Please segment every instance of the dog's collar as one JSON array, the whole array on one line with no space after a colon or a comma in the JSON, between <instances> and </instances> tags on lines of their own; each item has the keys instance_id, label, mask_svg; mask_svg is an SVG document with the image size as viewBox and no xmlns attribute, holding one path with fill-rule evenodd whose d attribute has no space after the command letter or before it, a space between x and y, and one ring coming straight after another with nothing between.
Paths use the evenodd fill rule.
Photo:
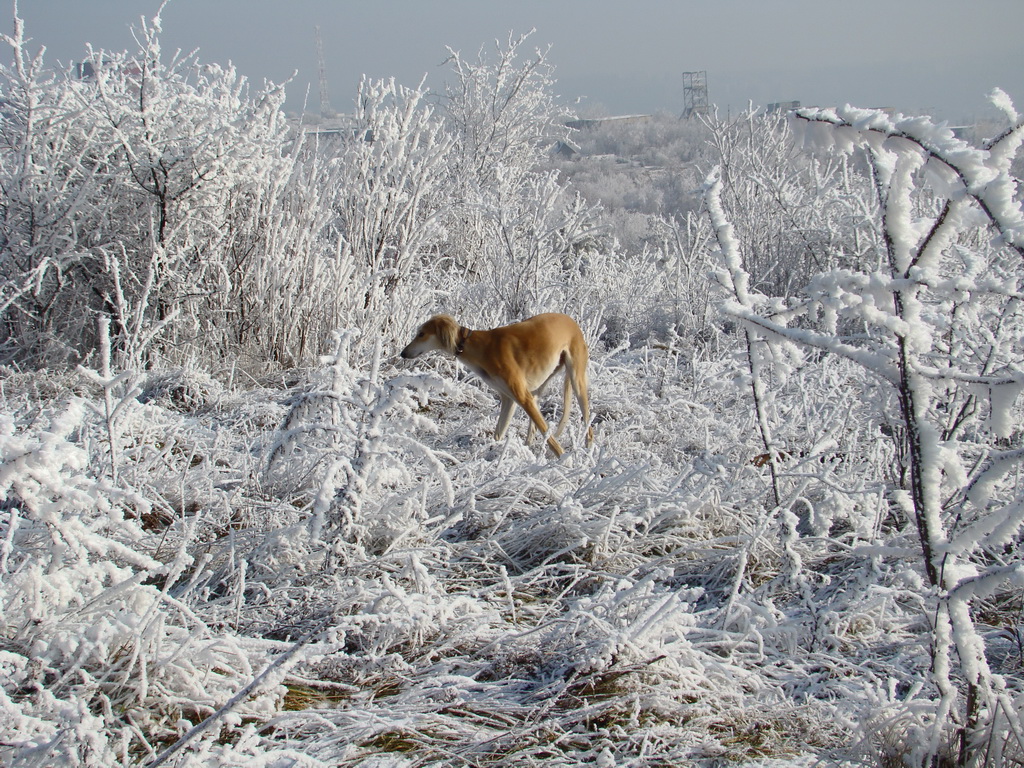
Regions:
<instances>
[{"instance_id":1,"label":"dog's collar","mask_svg":"<svg viewBox=\"0 0 1024 768\"><path fill-rule=\"evenodd\" d=\"M455 356L461 355L464 351L466 343L473 330L460 326L457 338L457 343L455 347Z\"/></svg>"}]
</instances>

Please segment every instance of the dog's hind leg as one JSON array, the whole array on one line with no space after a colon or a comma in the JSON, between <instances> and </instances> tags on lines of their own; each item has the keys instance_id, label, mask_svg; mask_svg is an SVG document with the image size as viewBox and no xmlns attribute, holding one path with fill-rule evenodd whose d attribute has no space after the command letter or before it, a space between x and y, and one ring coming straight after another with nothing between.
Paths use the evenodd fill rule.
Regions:
<instances>
[{"instance_id":1,"label":"dog's hind leg","mask_svg":"<svg viewBox=\"0 0 1024 768\"><path fill-rule=\"evenodd\" d=\"M524 382L510 383L510 389L516 401L528 415L533 425L544 435L548 435L548 426L538 406L534 397L527 388ZM548 445L557 456L563 455L564 451L557 439L550 434L547 439Z\"/></svg>"},{"instance_id":2,"label":"dog's hind leg","mask_svg":"<svg viewBox=\"0 0 1024 768\"><path fill-rule=\"evenodd\" d=\"M567 425L571 409L572 379L574 375L572 364L567 362L563 387L563 394L562 411L559 422L554 433L555 439L560 438Z\"/></svg>"},{"instance_id":3,"label":"dog's hind leg","mask_svg":"<svg viewBox=\"0 0 1024 768\"><path fill-rule=\"evenodd\" d=\"M558 373L562 368L561 362L553 373L536 389L532 392L534 399L538 401L543 395L551 381ZM536 427L533 421L530 420L526 439L527 445L531 444L534 435L536 431Z\"/></svg>"}]
</instances>

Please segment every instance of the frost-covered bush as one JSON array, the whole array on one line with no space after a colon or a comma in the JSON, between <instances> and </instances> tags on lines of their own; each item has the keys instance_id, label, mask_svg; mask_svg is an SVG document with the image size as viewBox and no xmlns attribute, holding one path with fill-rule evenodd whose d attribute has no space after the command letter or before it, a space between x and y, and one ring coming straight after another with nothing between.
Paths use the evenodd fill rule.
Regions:
<instances>
[{"instance_id":1,"label":"frost-covered bush","mask_svg":"<svg viewBox=\"0 0 1024 768\"><path fill-rule=\"evenodd\" d=\"M778 116L753 109L730 121L714 116L708 119L712 152L709 161L720 170L723 203L730 212L744 267L750 276L752 288L771 296L788 296L800 291L813 274L833 268L875 268L880 244L877 229L870 225L875 207L868 177L856 169L856 160L842 153L809 153L801 151L789 123Z\"/></svg>"},{"instance_id":2,"label":"frost-covered bush","mask_svg":"<svg viewBox=\"0 0 1024 768\"><path fill-rule=\"evenodd\" d=\"M443 391L443 383L435 376L402 376L383 380L379 343L368 373L353 367L351 359L356 333L339 334L336 349L320 377L295 395L268 460L267 482L292 498L299 494L310 500L309 539L330 560L333 553L344 560L365 558L365 551L384 552L403 539L418 537L413 531L431 519L430 509L441 503L452 504L452 491L445 467L447 456L430 450L414 436L418 430L430 430L433 424L418 413L427 406L430 396Z\"/></svg>"},{"instance_id":3,"label":"frost-covered bush","mask_svg":"<svg viewBox=\"0 0 1024 768\"><path fill-rule=\"evenodd\" d=\"M522 51L529 36L510 36L505 44L496 43L492 59L482 47L474 61L451 49L449 61L454 77L447 87L445 101L447 116L456 143L454 165L458 182L471 190L474 185L484 189L505 186L513 189L531 173L549 145L565 131L558 123L571 114L558 103L553 92L554 74L545 50L537 49L531 54ZM507 174L506 180L497 184L497 174Z\"/></svg>"},{"instance_id":4,"label":"frost-covered bush","mask_svg":"<svg viewBox=\"0 0 1024 768\"><path fill-rule=\"evenodd\" d=\"M145 755L150 743L175 733L187 717L203 717L228 699L252 660L230 639L213 637L201 620L179 600L179 583L192 561L186 540L176 552L146 531L154 506L143 494L93 474L85 435L93 430L84 401L75 400L61 411L47 414L30 428L6 418L0 437L0 491L4 507L0 523L0 603L3 607L0 706L3 712L0 753L10 765L112 765L130 754ZM253 712L268 704L257 697L249 706Z\"/></svg>"},{"instance_id":5,"label":"frost-covered bush","mask_svg":"<svg viewBox=\"0 0 1024 768\"><path fill-rule=\"evenodd\" d=\"M5 341L9 356L34 364L83 361L97 344L95 316L108 316L118 358L131 369L160 360L212 359L228 350L291 365L314 356L339 320L338 287L347 281L345 251L333 226L333 193L328 158L308 149L283 114L284 89L269 84L254 94L233 68L201 64L195 56L167 55L161 50L159 17L138 29L138 52L89 51L93 75L81 79L68 72L54 74L29 53L19 21L14 37L4 37L14 54L14 66L0 68L0 91L5 101L0 171L5 194L0 207L0 272Z\"/></svg>"},{"instance_id":6,"label":"frost-covered bush","mask_svg":"<svg viewBox=\"0 0 1024 768\"><path fill-rule=\"evenodd\" d=\"M860 152L869 171L876 202L864 202L876 229L873 249L853 263L832 262L829 269L806 276L807 284L779 295L764 294L774 283L759 282L747 258L747 246L725 214L723 179L716 173L709 181L708 205L720 249L723 311L743 324L750 389L773 487L772 514L781 514L783 546L794 564L794 586L809 596L815 591L801 560L799 510L806 505L801 473L789 471L793 451L775 432L791 415L774 392L797 370L823 354L835 355L865 369L875 381L861 398L875 400L874 430L890 439L896 471L888 477L881 524L881 541L901 541L912 532L921 557L915 578L928 594L922 605L929 623L928 667L935 694L928 711L910 697L905 710L916 712L908 749L915 764L927 762L948 747L963 766L976 757L980 738L996 739L994 713L1002 709L1010 732L1019 732L1019 719L1007 693L1015 687L989 666L984 633L975 619L984 599L1024 583L1024 567L1014 553L1022 525L1018 484L1005 478L1019 474L1021 364L1018 283L1023 213L1008 168L1024 137L1024 125L1001 91L995 98L1009 118L1010 128L982 147L972 147L924 118L891 118L877 111L799 111L794 119L807 136L841 152Z\"/></svg>"},{"instance_id":7,"label":"frost-covered bush","mask_svg":"<svg viewBox=\"0 0 1024 768\"><path fill-rule=\"evenodd\" d=\"M336 169L337 198L334 204L344 252L352 262L351 271L339 286L338 325L362 328L368 339L378 339L389 347L401 343L434 302L437 289L424 275L435 269L444 235L444 220L450 192L449 163L454 141L445 132L423 88L405 88L392 81L362 81L355 101L355 139L342 142L331 162Z\"/></svg>"},{"instance_id":8,"label":"frost-covered bush","mask_svg":"<svg viewBox=\"0 0 1024 768\"><path fill-rule=\"evenodd\" d=\"M454 300L472 309L467 322L490 325L504 324L543 311L572 306L571 293L562 286L576 282L584 268L578 263L597 243L595 211L561 184L555 172L544 169L547 149L567 130L560 124L568 113L554 100L552 69L543 50L526 57L522 51L526 38L510 38L506 46L498 46L492 61L481 51L473 61L452 50L450 60L453 76L445 94L446 124L454 144L446 216L446 254L451 260Z\"/></svg>"},{"instance_id":9,"label":"frost-covered bush","mask_svg":"<svg viewBox=\"0 0 1024 768\"><path fill-rule=\"evenodd\" d=\"M224 299L253 258L264 258L265 198L276 195L292 170L283 146L288 130L282 113L283 91L269 86L253 98L234 69L200 65L194 57L165 56L159 45L159 19L139 29L140 50L136 54L90 51L94 76L78 80L69 73L48 74L40 56L30 57L18 22L15 37L6 39L14 54L15 67L3 69L0 88L8 105L2 127L6 137L0 159L4 187L2 264L7 296L7 343L20 358L34 352L82 359L94 341L95 313L110 315L118 347L133 365L153 350L153 337L202 349L198 336L215 333L232 314ZM222 332L204 341L225 344Z\"/></svg>"}]
</instances>

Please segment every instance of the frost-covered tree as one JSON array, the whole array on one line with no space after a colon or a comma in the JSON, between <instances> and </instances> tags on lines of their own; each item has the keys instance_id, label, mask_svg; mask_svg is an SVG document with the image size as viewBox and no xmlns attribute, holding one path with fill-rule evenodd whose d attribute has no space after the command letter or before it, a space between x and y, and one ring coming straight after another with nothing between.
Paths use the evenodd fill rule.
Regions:
<instances>
[{"instance_id":1,"label":"frost-covered tree","mask_svg":"<svg viewBox=\"0 0 1024 768\"><path fill-rule=\"evenodd\" d=\"M870 198L865 177L853 169L854 160L841 153L815 155L800 151L789 122L777 115L753 109L732 120L722 120L716 115L708 117L710 162L718 168L722 183L722 199L738 238L745 269L751 277L752 288L769 295L787 296L801 289L811 275L835 267L859 267L864 258L872 259L877 244L870 222Z\"/></svg>"},{"instance_id":2,"label":"frost-covered tree","mask_svg":"<svg viewBox=\"0 0 1024 768\"><path fill-rule=\"evenodd\" d=\"M893 439L899 467L890 496L891 512L914 530L921 555L922 588L929 596L931 679L937 693L933 711L913 740L918 759L936 755L957 734L959 764L967 765L984 739L996 739L996 712L1009 713L1011 728L1020 728L1004 679L990 671L983 638L973 618L980 602L1012 583L1024 582L1024 566L1014 552L1023 522L1018 477L1021 459L1018 396L1024 387L1021 331L1020 259L1024 252L1024 218L1009 167L1024 138L1024 125L1003 93L995 95L1011 126L983 146L972 146L925 118L890 118L880 111L797 111L794 122L811 141L863 157L873 181L878 257L818 272L787 296L768 296L758 291L722 203L722 182L712 178L708 199L722 254L721 280L729 297L722 309L745 328L756 408L775 484L775 504L784 503L777 476L781 449L772 438L766 391L772 366L784 361L789 368L810 354L830 353L853 362L890 387L890 396L879 401L879 430Z\"/></svg>"},{"instance_id":3,"label":"frost-covered tree","mask_svg":"<svg viewBox=\"0 0 1024 768\"><path fill-rule=\"evenodd\" d=\"M196 56L166 55L160 47L160 16L137 27L138 52L88 51L92 73L83 79L71 72L53 73L43 66L42 55L30 56L20 20L6 40L15 63L0 70L0 89L6 104L0 127L5 139L0 149L0 271L5 338L11 356L38 363L83 359L95 346L96 314L110 316L112 337L121 362L134 368L163 356L173 359L221 354L227 348L269 349L272 357L288 364L314 353L329 334L317 320L337 325L336 302L324 302L327 280L338 278L338 240L329 230L332 188L318 195L307 192L310 177L328 180L324 157L306 152L282 112L283 88L269 84L254 94L233 68L201 64ZM290 280L272 285L267 274L287 275Z\"/></svg>"},{"instance_id":4,"label":"frost-covered tree","mask_svg":"<svg viewBox=\"0 0 1024 768\"><path fill-rule=\"evenodd\" d=\"M336 224L354 264L343 301L345 321L397 343L418 321L433 296L422 278L436 260L443 231L442 219L448 200L448 165L452 144L423 89L400 86L393 80L362 80L355 103L355 128L352 135L340 143L333 163L337 168Z\"/></svg>"},{"instance_id":5,"label":"frost-covered tree","mask_svg":"<svg viewBox=\"0 0 1024 768\"><path fill-rule=\"evenodd\" d=\"M549 147L567 132L563 122L570 114L556 102L552 69L546 51L522 52L528 35L497 45L492 59L481 50L474 61L450 50L451 81L445 93L446 123L454 140L448 218L448 249L454 268L473 283L480 282L490 296L497 296L501 305L485 309L484 322L506 322L556 306L550 288L565 281L562 268L575 269L574 260L593 238L593 212L571 193L567 193L555 174L542 169ZM480 302L470 295L471 305Z\"/></svg>"},{"instance_id":6,"label":"frost-covered tree","mask_svg":"<svg viewBox=\"0 0 1024 768\"><path fill-rule=\"evenodd\" d=\"M161 325L172 315L179 316L168 341L191 345L200 337L214 333L198 346L227 341L217 328L231 328L234 308L227 304L233 286L256 259L276 257L262 251L267 247L268 213L261 201L279 194L293 168L285 150L289 130L281 110L284 90L271 86L251 98L246 81L232 68L201 65L195 56L165 56L160 44L160 17L139 28L140 51L130 54L92 53L96 76L81 86L82 109L89 114L118 162L112 169L112 203L124 216L113 229L120 247L108 246L103 251L105 270L116 278L102 288L119 326L121 339L132 356L145 328Z\"/></svg>"},{"instance_id":7,"label":"frost-covered tree","mask_svg":"<svg viewBox=\"0 0 1024 768\"><path fill-rule=\"evenodd\" d=\"M29 357L33 363L72 356L80 340L91 333L94 324L84 321L82 315L97 304L97 297L78 287L91 282L98 268L96 249L107 243L108 209L96 203L109 191L113 147L97 139L98 127L81 114L75 85L44 67L42 52L30 53L21 20L16 18L14 34L2 38L12 54L13 64L0 66L0 91L5 102L0 120L0 306L3 319L2 339L8 356Z\"/></svg>"},{"instance_id":8,"label":"frost-covered tree","mask_svg":"<svg viewBox=\"0 0 1024 768\"><path fill-rule=\"evenodd\" d=\"M526 56L522 50L529 36L510 37L505 45L496 44L493 62L481 49L475 60L466 58L459 52L450 49L449 63L454 75L446 90L445 103L448 121L456 141L454 168L456 177L466 184L486 186L499 173L513 173L516 178L504 180L504 184L515 185L516 179L535 168L546 146L565 131L561 124L568 115L555 98L553 68L547 59L547 52L539 49Z\"/></svg>"}]
</instances>

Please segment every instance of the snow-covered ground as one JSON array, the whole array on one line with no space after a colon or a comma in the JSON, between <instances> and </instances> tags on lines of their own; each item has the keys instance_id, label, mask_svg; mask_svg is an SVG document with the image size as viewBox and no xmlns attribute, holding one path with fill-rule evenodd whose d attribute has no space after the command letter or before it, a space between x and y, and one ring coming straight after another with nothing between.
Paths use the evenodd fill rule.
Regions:
<instances>
[{"instance_id":1,"label":"snow-covered ground","mask_svg":"<svg viewBox=\"0 0 1024 768\"><path fill-rule=\"evenodd\" d=\"M590 452L577 445L559 462L523 445L524 419L502 445L490 440L495 402L476 382L382 366L374 376L336 364L295 387L227 391L195 372L164 377L128 404L121 427L123 463L119 488L93 476L103 438L89 402L66 391L42 404L28 394L45 376L9 377L5 383L11 423L2 446L9 515L5 608L5 743L16 764L146 762L194 724L210 716L276 659L300 647L209 730L188 744L189 764L289 764L355 764L373 754L395 765L456 762L504 764L658 761L795 755L841 745L865 714L860 674L912 680L922 649L905 641L912 628L880 583L852 622L838 606L767 605L740 585L784 581L769 519L744 497L765 492L760 471L746 460L756 449L728 407L711 407L694 393L723 380L715 365L689 371L665 350L598 356L592 368L597 444ZM836 597L874 575L834 554L836 564L821 563ZM887 649L857 659L875 641L882 635Z\"/></svg>"}]
</instances>

